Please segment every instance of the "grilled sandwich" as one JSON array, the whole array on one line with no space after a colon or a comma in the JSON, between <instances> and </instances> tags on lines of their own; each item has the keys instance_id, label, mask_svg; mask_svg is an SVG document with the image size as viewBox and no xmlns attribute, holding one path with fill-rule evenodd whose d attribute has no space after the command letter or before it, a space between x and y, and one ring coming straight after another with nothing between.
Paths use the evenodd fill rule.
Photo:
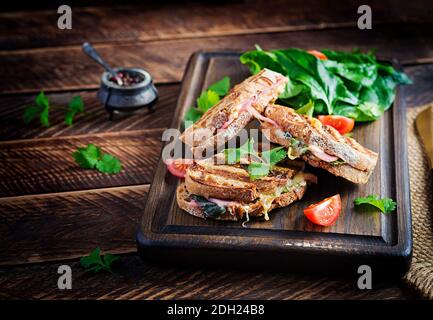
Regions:
<instances>
[{"instance_id":1,"label":"grilled sandwich","mask_svg":"<svg viewBox=\"0 0 433 320\"><path fill-rule=\"evenodd\" d=\"M367 183L368 179L376 165L378 158L378 154L362 146L353 139L345 136L340 135L338 131L331 127L324 125L318 120L314 118L296 113L292 108L271 104L264 109L264 116L267 120L261 122L261 127L263 134L272 142L289 148L288 153L290 158L301 157L304 161L313 166L322 168L337 176L342 177L352 182L362 184Z\"/></svg>"},{"instance_id":2,"label":"grilled sandwich","mask_svg":"<svg viewBox=\"0 0 433 320\"><path fill-rule=\"evenodd\" d=\"M186 144L192 147L196 155L203 153L204 150L212 150L222 145L232 138L250 122L255 117L260 117L264 110L267 104L274 101L284 89L287 82L287 78L279 73L266 69L263 70L247 79L233 88L228 95L208 111L193 125L186 129L181 136L181 140Z\"/></svg>"},{"instance_id":3,"label":"grilled sandwich","mask_svg":"<svg viewBox=\"0 0 433 320\"><path fill-rule=\"evenodd\" d=\"M293 202L302 198L306 190L307 182L302 171L276 165L269 174L261 179L251 180L247 170L241 165L218 165L204 161L198 161L187 170L185 181L180 184L177 190L177 201L180 208L195 216L208 219L240 221L245 219L249 220L249 216L262 217L268 221L268 212L276 208L287 206Z\"/></svg>"}]
</instances>

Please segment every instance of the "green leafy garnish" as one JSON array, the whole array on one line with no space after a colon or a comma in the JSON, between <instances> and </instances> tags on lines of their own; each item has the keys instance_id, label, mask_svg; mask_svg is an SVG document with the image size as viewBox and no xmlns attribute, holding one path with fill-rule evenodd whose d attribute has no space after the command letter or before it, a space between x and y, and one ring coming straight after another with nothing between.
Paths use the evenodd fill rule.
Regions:
<instances>
[{"instance_id":1,"label":"green leafy garnish","mask_svg":"<svg viewBox=\"0 0 433 320\"><path fill-rule=\"evenodd\" d=\"M228 91L229 93L230 85L230 78L227 76L224 77L224 78L209 86L208 90L210 90L214 91L217 95L221 97L227 95Z\"/></svg>"},{"instance_id":2,"label":"green leafy garnish","mask_svg":"<svg viewBox=\"0 0 433 320\"><path fill-rule=\"evenodd\" d=\"M336 166L341 165L347 163L343 160L339 160L341 159L330 162L330 165Z\"/></svg>"},{"instance_id":3,"label":"green leafy garnish","mask_svg":"<svg viewBox=\"0 0 433 320\"><path fill-rule=\"evenodd\" d=\"M73 120L75 115L78 113L84 112L84 104L82 99L81 96L74 96L69 103L68 108L65 114L65 123L70 126L73 124Z\"/></svg>"},{"instance_id":4,"label":"green leafy garnish","mask_svg":"<svg viewBox=\"0 0 433 320\"><path fill-rule=\"evenodd\" d=\"M256 156L258 154L257 153L254 148L254 139L252 138L246 141L243 145L238 148L233 148L225 149L224 152L226 158L226 162L229 164L235 164L240 162L241 158L250 155Z\"/></svg>"},{"instance_id":5,"label":"green leafy garnish","mask_svg":"<svg viewBox=\"0 0 433 320\"><path fill-rule=\"evenodd\" d=\"M287 151L282 147L277 147L270 150L264 151L261 154L262 162L252 162L248 167L248 171L251 179L256 180L268 175L269 173L276 164L281 161L287 157Z\"/></svg>"},{"instance_id":6,"label":"green leafy garnish","mask_svg":"<svg viewBox=\"0 0 433 320\"><path fill-rule=\"evenodd\" d=\"M193 123L197 121L201 118L202 114L197 108L192 107L186 112L185 117L185 121L187 122L191 122Z\"/></svg>"},{"instance_id":7,"label":"green leafy garnish","mask_svg":"<svg viewBox=\"0 0 433 320\"><path fill-rule=\"evenodd\" d=\"M220 101L219 95L215 92L211 90L207 90L207 91L202 92L200 96L197 100L197 102L198 110L202 113L204 113Z\"/></svg>"},{"instance_id":8,"label":"green leafy garnish","mask_svg":"<svg viewBox=\"0 0 433 320\"><path fill-rule=\"evenodd\" d=\"M263 151L261 154L261 158L266 162L272 165L273 165L281 161L287 157L287 153L283 146L277 147L270 150Z\"/></svg>"},{"instance_id":9,"label":"green leafy garnish","mask_svg":"<svg viewBox=\"0 0 433 320\"><path fill-rule=\"evenodd\" d=\"M88 256L80 257L80 265L84 268L86 272L91 272L96 273L102 270L109 271L107 272L113 273L111 268L111 264L115 261L119 259L119 257L108 253L102 256L101 256L99 247L96 247Z\"/></svg>"},{"instance_id":10,"label":"green leafy garnish","mask_svg":"<svg viewBox=\"0 0 433 320\"><path fill-rule=\"evenodd\" d=\"M253 162L252 163L248 165L248 169L249 175L251 180L255 180L259 179L268 175L271 170L271 165L268 163L262 162L264 163Z\"/></svg>"},{"instance_id":11,"label":"green leafy garnish","mask_svg":"<svg viewBox=\"0 0 433 320\"><path fill-rule=\"evenodd\" d=\"M359 122L377 120L392 104L395 97L395 89L398 84L411 84L411 80L402 72L397 71L390 65L377 61L373 52L363 53L357 51L349 52L326 50L321 51L327 56L328 60L321 60L303 50L297 49L289 49L266 51L260 49L247 52L240 57L241 62L247 65L253 74L257 73L264 67L286 75L289 81L279 99L281 103L292 107L304 114L311 113L308 103L312 100L314 113L319 114L335 114L352 118Z\"/></svg>"},{"instance_id":12,"label":"green leafy garnish","mask_svg":"<svg viewBox=\"0 0 433 320\"><path fill-rule=\"evenodd\" d=\"M251 162L248 166L248 170L249 174L251 180L256 180L268 175L269 173L276 164L281 161L287 157L287 151L282 147L278 147L268 150L261 152L260 156L254 148L254 139L252 138L246 141L243 145L238 148L233 148L225 149L224 152L226 159L226 163L230 164L234 164L239 163L243 157L251 156L250 158Z\"/></svg>"},{"instance_id":13,"label":"green leafy garnish","mask_svg":"<svg viewBox=\"0 0 433 320\"><path fill-rule=\"evenodd\" d=\"M81 168L86 169L96 169L101 172L110 174L119 173L122 169L120 161L115 157L111 155L107 154L101 152L101 148L96 146L93 144L88 144L85 148L79 147L72 155L76 162Z\"/></svg>"},{"instance_id":14,"label":"green leafy garnish","mask_svg":"<svg viewBox=\"0 0 433 320\"><path fill-rule=\"evenodd\" d=\"M191 195L191 199L193 199L203 210L204 214L206 218L213 218L213 219L217 218L223 214L226 213L226 208L209 201L205 198L200 196L195 195Z\"/></svg>"},{"instance_id":15,"label":"green leafy garnish","mask_svg":"<svg viewBox=\"0 0 433 320\"><path fill-rule=\"evenodd\" d=\"M24 111L24 123L28 124L39 115L40 124L44 127L49 127L49 100L42 90L35 98L35 105L31 105L26 107Z\"/></svg>"},{"instance_id":16,"label":"green leafy garnish","mask_svg":"<svg viewBox=\"0 0 433 320\"><path fill-rule=\"evenodd\" d=\"M354 202L355 205L361 205L365 204L374 206L380 210L384 213L389 213L395 210L396 208L396 202L389 198L385 198L381 199L377 197L379 196L374 195L370 195L367 197L360 197L355 199Z\"/></svg>"},{"instance_id":17,"label":"green leafy garnish","mask_svg":"<svg viewBox=\"0 0 433 320\"><path fill-rule=\"evenodd\" d=\"M312 117L314 112L314 103L310 100L309 102L300 108L295 111L299 114L309 115L308 116Z\"/></svg>"},{"instance_id":18,"label":"green leafy garnish","mask_svg":"<svg viewBox=\"0 0 433 320\"><path fill-rule=\"evenodd\" d=\"M225 96L229 92L230 86L230 78L226 76L224 78L209 86L208 89L203 91L200 95L196 102L198 107L192 107L186 112L185 117L185 126L189 126L199 120L203 114L219 102L221 98Z\"/></svg>"},{"instance_id":19,"label":"green leafy garnish","mask_svg":"<svg viewBox=\"0 0 433 320\"><path fill-rule=\"evenodd\" d=\"M34 120L38 115L41 126L46 127L50 126L49 114L50 110L50 104L47 96L46 96L42 90L35 98L35 105L30 105L25 108L23 117L24 123L28 124ZM72 125L74 116L78 113L84 112L84 104L82 98L79 96L75 96L70 101L65 113L65 123L68 125Z\"/></svg>"}]
</instances>

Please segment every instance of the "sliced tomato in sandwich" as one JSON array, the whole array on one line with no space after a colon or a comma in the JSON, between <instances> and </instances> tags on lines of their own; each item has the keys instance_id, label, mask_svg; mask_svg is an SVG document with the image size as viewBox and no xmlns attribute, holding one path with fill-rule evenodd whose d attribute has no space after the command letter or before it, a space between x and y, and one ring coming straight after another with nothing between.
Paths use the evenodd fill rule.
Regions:
<instances>
[{"instance_id":1,"label":"sliced tomato in sandwich","mask_svg":"<svg viewBox=\"0 0 433 320\"><path fill-rule=\"evenodd\" d=\"M339 133L343 135L352 131L354 127L355 123L354 119L348 118L343 116L335 115L319 115L318 118L324 125L328 125L336 129Z\"/></svg>"},{"instance_id":2,"label":"sliced tomato in sandwich","mask_svg":"<svg viewBox=\"0 0 433 320\"><path fill-rule=\"evenodd\" d=\"M325 226L329 226L333 224L338 218L340 214L341 210L341 199L339 194L334 195L334 196L327 198L316 204L311 205L304 209L304 215L312 222L318 225Z\"/></svg>"},{"instance_id":3,"label":"sliced tomato in sandwich","mask_svg":"<svg viewBox=\"0 0 433 320\"><path fill-rule=\"evenodd\" d=\"M190 166L194 163L193 159L184 159L181 158L177 159L168 159L164 161L167 166L167 168L170 172L172 174L177 177L182 178L184 178L186 174L188 167Z\"/></svg>"}]
</instances>

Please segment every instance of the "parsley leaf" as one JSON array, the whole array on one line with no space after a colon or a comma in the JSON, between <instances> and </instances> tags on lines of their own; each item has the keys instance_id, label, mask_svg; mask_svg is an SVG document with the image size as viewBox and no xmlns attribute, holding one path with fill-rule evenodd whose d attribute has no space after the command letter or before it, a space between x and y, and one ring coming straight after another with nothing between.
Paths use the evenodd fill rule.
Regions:
<instances>
[{"instance_id":1,"label":"parsley leaf","mask_svg":"<svg viewBox=\"0 0 433 320\"><path fill-rule=\"evenodd\" d=\"M271 169L271 165L267 163L264 163L254 162L248 165L248 170L250 177L251 180L255 180L259 179L268 175Z\"/></svg>"},{"instance_id":2,"label":"parsley leaf","mask_svg":"<svg viewBox=\"0 0 433 320\"><path fill-rule=\"evenodd\" d=\"M75 151L72 155L79 166L84 169L93 169L96 165L98 161L98 160L101 156L101 149L98 147L92 144L88 144L85 148L79 147L77 151Z\"/></svg>"},{"instance_id":3,"label":"parsley leaf","mask_svg":"<svg viewBox=\"0 0 433 320\"><path fill-rule=\"evenodd\" d=\"M203 113L202 113L197 109L193 107L192 107L186 112L185 117L185 122L191 122L193 123L199 120L201 117Z\"/></svg>"},{"instance_id":4,"label":"parsley leaf","mask_svg":"<svg viewBox=\"0 0 433 320\"><path fill-rule=\"evenodd\" d=\"M101 148L96 146L92 144L88 144L85 148L79 147L72 155L76 162L81 168L86 169L96 169L103 173L107 173L111 174L120 172L122 168L121 165L120 160L115 157L111 155L102 153Z\"/></svg>"},{"instance_id":5,"label":"parsley leaf","mask_svg":"<svg viewBox=\"0 0 433 320\"><path fill-rule=\"evenodd\" d=\"M257 155L257 154L254 148L254 139L252 138L246 141L243 145L238 148L233 148L225 149L224 152L228 164L235 164L240 162L241 158L250 155Z\"/></svg>"},{"instance_id":6,"label":"parsley leaf","mask_svg":"<svg viewBox=\"0 0 433 320\"><path fill-rule=\"evenodd\" d=\"M277 147L270 150L265 151L261 152L260 158L254 148L254 139L252 138L247 140L245 144L244 144L238 148L233 148L225 149L224 152L226 159L227 164L234 164L239 163L242 158L246 156L250 155L254 156L254 160L258 160L260 161L251 162L248 166L248 170L250 177L250 179L255 180L263 177L269 174L273 167L275 165L287 157L287 151L282 147Z\"/></svg>"},{"instance_id":7,"label":"parsley leaf","mask_svg":"<svg viewBox=\"0 0 433 320\"><path fill-rule=\"evenodd\" d=\"M78 113L84 112L84 104L82 99L81 96L74 96L69 103L68 108L65 114L65 123L70 126L73 124L73 120L74 116Z\"/></svg>"},{"instance_id":8,"label":"parsley leaf","mask_svg":"<svg viewBox=\"0 0 433 320\"><path fill-rule=\"evenodd\" d=\"M255 162L251 163L248 167L248 171L252 180L258 179L268 175L271 170L272 170L273 166L287 157L287 151L282 147L277 147L270 150L264 151L261 154L261 158L264 162Z\"/></svg>"},{"instance_id":9,"label":"parsley leaf","mask_svg":"<svg viewBox=\"0 0 433 320\"><path fill-rule=\"evenodd\" d=\"M35 98L35 105L30 105L25 108L23 117L24 123L28 124L34 120L39 113L40 124L44 127L49 127L49 100L42 90Z\"/></svg>"},{"instance_id":10,"label":"parsley leaf","mask_svg":"<svg viewBox=\"0 0 433 320\"><path fill-rule=\"evenodd\" d=\"M49 101L47 97L42 90L36 97L35 100L36 105L42 108L49 108Z\"/></svg>"},{"instance_id":11,"label":"parsley leaf","mask_svg":"<svg viewBox=\"0 0 433 320\"><path fill-rule=\"evenodd\" d=\"M100 172L107 173L111 174L120 172L121 170L121 164L119 160L115 157L111 155L107 154L103 154L100 160L96 163L96 167Z\"/></svg>"},{"instance_id":12,"label":"parsley leaf","mask_svg":"<svg viewBox=\"0 0 433 320\"><path fill-rule=\"evenodd\" d=\"M39 107L30 105L31 106L27 106L24 111L23 119L26 124L29 124L36 116L40 111L40 109Z\"/></svg>"},{"instance_id":13,"label":"parsley leaf","mask_svg":"<svg viewBox=\"0 0 433 320\"><path fill-rule=\"evenodd\" d=\"M29 124L31 122L39 115L39 119L40 123L43 127L49 127L50 123L49 119L50 105L48 98L42 90L35 98L35 105L31 105L26 107L24 111L23 118L25 124ZM84 104L82 98L79 96L74 96L71 100L66 111L65 116L65 123L68 125L72 125L74 116L78 113L84 112Z\"/></svg>"},{"instance_id":14,"label":"parsley leaf","mask_svg":"<svg viewBox=\"0 0 433 320\"><path fill-rule=\"evenodd\" d=\"M379 196L374 195L370 195L367 197L361 197L354 199L354 204L358 206L359 205L366 204L371 205L377 208L383 212L384 213L389 213L395 210L396 208L396 202L389 198L385 198L381 199L377 197Z\"/></svg>"},{"instance_id":15,"label":"parsley leaf","mask_svg":"<svg viewBox=\"0 0 433 320\"><path fill-rule=\"evenodd\" d=\"M277 147L270 150L264 151L261 154L261 158L271 165L274 165L287 157L287 151L281 146L282 147Z\"/></svg>"},{"instance_id":16,"label":"parsley leaf","mask_svg":"<svg viewBox=\"0 0 433 320\"><path fill-rule=\"evenodd\" d=\"M230 86L230 77L227 76L215 83L209 86L208 89L203 91L197 100L197 108L192 107L186 112L185 117L185 126L187 127L200 119L202 115L220 101L220 99L228 93Z\"/></svg>"},{"instance_id":17,"label":"parsley leaf","mask_svg":"<svg viewBox=\"0 0 433 320\"><path fill-rule=\"evenodd\" d=\"M88 256L80 257L80 265L84 268L86 272L92 272L96 273L102 270L109 271L107 272L113 273L111 268L111 264L115 261L119 259L119 257L108 253L101 257L100 251L100 247L96 247Z\"/></svg>"},{"instance_id":18,"label":"parsley leaf","mask_svg":"<svg viewBox=\"0 0 433 320\"><path fill-rule=\"evenodd\" d=\"M226 76L224 78L215 83L208 87L208 90L212 90L213 91L219 96L224 96L229 92L230 86L230 77Z\"/></svg>"},{"instance_id":19,"label":"parsley leaf","mask_svg":"<svg viewBox=\"0 0 433 320\"><path fill-rule=\"evenodd\" d=\"M215 92L211 90L207 90L207 91L202 92L200 96L197 100L197 102L198 110L204 113L207 111L220 101L219 95Z\"/></svg>"}]
</instances>

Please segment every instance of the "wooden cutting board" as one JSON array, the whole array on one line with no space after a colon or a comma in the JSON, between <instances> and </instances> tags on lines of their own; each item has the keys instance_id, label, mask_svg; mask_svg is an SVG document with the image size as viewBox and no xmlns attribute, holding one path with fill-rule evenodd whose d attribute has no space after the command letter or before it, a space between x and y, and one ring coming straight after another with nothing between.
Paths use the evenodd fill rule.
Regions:
<instances>
[{"instance_id":1,"label":"wooden cutting board","mask_svg":"<svg viewBox=\"0 0 433 320\"><path fill-rule=\"evenodd\" d=\"M326 272L342 272L356 274L360 265L369 265L373 271L390 275L402 274L409 267L412 253L410 198L406 141L405 108L402 88L398 88L393 108L377 121L366 124L357 124L353 134L355 139L363 145L379 153L379 161L367 185L356 185L321 170L307 166L306 170L318 175L319 183L308 187L307 192L303 199L287 207L272 211L269 221L252 221L245 228L239 223L204 220L190 215L177 207L175 193L179 180L170 174L161 159L158 163L137 237L138 250L143 259L172 265L185 264L195 264L246 269L250 268ZM184 76L181 91L171 127L180 129L185 112L194 104L199 94L211 84L225 76L231 77L232 85L240 82L250 75L246 67L239 62L239 53L223 52L198 52L191 57ZM336 223L330 227L322 227L312 224L303 215L303 208L338 193L342 196L342 212ZM394 198L398 203L396 212L386 215L374 210L353 208L353 200L357 197L366 196L371 194Z\"/></svg>"}]
</instances>

